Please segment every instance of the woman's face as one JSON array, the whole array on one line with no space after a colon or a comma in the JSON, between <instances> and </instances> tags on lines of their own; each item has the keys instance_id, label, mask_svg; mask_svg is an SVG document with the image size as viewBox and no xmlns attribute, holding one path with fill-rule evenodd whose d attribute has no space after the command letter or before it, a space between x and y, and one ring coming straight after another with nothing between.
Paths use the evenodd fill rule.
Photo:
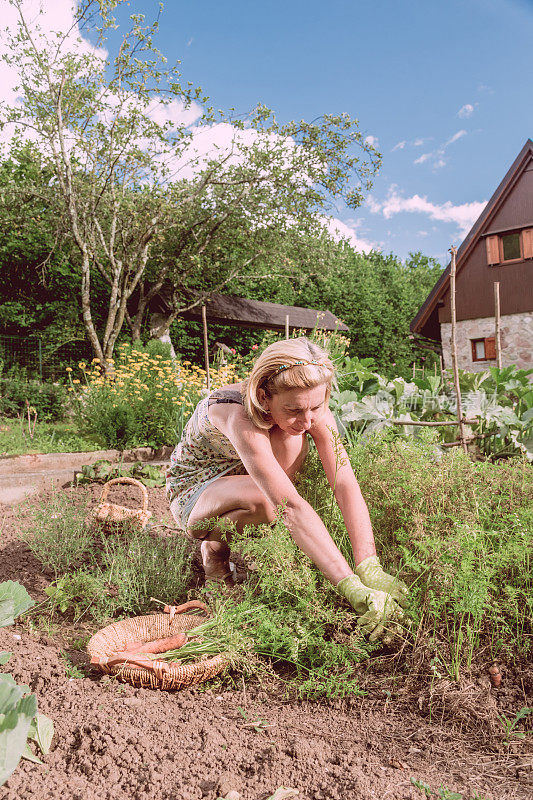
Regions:
<instances>
[{"instance_id":1,"label":"woman's face","mask_svg":"<svg viewBox=\"0 0 533 800\"><path fill-rule=\"evenodd\" d=\"M282 430L291 435L301 435L312 428L320 419L326 408L326 398L327 384L322 384L311 389L301 389L297 388L285 390L268 398L261 389L259 398L263 407L268 411L273 422Z\"/></svg>"}]
</instances>

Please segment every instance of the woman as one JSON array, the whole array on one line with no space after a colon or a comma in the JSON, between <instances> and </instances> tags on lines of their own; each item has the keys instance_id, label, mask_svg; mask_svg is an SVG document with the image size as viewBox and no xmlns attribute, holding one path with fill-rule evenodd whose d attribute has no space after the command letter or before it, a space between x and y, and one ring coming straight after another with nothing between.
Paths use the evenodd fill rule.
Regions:
<instances>
[{"instance_id":1,"label":"woman","mask_svg":"<svg viewBox=\"0 0 533 800\"><path fill-rule=\"evenodd\" d=\"M384 572L378 562L368 511L346 453L340 442L334 418L328 407L334 368L326 352L306 337L271 343L258 358L247 380L214 392L199 403L183 432L182 438L172 455L167 481L172 513L180 527L202 541L201 550L206 579L219 579L231 583L228 545L224 533L208 522L214 518L231 520L239 531L247 524L273 523L279 506L283 509L283 519L294 540L360 615L359 623L373 640L383 633L386 625L402 617L399 606L408 591L406 585ZM292 481L303 464L308 450L307 434L312 437L345 522L352 546L356 565L355 574L337 547L314 509L300 496Z\"/></svg>"}]
</instances>

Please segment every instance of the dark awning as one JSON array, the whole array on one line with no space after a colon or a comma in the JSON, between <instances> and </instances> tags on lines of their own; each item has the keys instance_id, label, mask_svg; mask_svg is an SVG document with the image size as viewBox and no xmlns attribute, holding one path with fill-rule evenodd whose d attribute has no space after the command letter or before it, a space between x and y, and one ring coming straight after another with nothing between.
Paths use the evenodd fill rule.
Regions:
<instances>
[{"instance_id":1,"label":"dark awning","mask_svg":"<svg viewBox=\"0 0 533 800\"><path fill-rule=\"evenodd\" d=\"M229 295L213 294L205 302L207 318L208 322L230 325L247 328L255 328L285 331L286 317L289 316L289 328L311 330L316 327L327 330L348 331L348 327L334 315L330 311L313 309L267 302ZM185 312L181 315L184 319L201 321L201 304L189 311ZM164 291L158 295L158 312L164 316Z\"/></svg>"}]
</instances>

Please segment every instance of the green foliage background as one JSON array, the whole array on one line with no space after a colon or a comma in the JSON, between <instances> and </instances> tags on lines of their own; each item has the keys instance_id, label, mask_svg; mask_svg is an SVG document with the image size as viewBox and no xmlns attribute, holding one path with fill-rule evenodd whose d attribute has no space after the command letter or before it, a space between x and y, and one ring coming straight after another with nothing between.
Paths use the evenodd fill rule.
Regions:
<instances>
[{"instance_id":1,"label":"green foliage background","mask_svg":"<svg viewBox=\"0 0 533 800\"><path fill-rule=\"evenodd\" d=\"M356 253L346 242L336 243L324 232L309 233L285 231L267 241L261 257L255 260L248 278L229 283L223 290L228 293L273 302L329 310L349 325L350 356L373 357L376 369L386 374L406 375L412 363L425 357L408 339L409 323L442 271L439 262L415 252L404 261L393 255L374 252L367 254ZM92 357L81 319L77 254L67 234L56 236L56 222L47 204L41 199L42 189L52 179L47 166L30 145L15 148L0 164L0 222L5 233L0 244L0 333L43 339L43 358L66 362ZM222 240L181 288L185 300L199 292L213 289L217 279L217 264L247 259L245 229L238 237L234 234ZM177 352L183 357L197 363L203 361L201 325L178 318L171 327L171 337ZM245 352L261 340L262 331L209 324L209 342L212 349L218 341ZM105 322L98 312L105 308L106 288L95 273L93 314L97 328ZM177 237L175 233L161 245L150 271L154 276L164 259L172 259ZM12 203L14 186L24 199L23 212ZM119 340L131 340L131 335L126 324ZM142 338L148 338L146 327Z\"/></svg>"}]
</instances>

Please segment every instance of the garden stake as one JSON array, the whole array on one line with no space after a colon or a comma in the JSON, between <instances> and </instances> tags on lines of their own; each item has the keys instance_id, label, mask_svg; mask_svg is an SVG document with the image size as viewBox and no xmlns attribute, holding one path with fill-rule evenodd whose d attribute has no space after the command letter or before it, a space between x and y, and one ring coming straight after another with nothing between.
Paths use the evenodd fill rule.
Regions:
<instances>
[{"instance_id":1,"label":"garden stake","mask_svg":"<svg viewBox=\"0 0 533 800\"><path fill-rule=\"evenodd\" d=\"M496 364L497 368L502 369L501 345L500 316L500 301L499 282L494 282L495 319L495 334Z\"/></svg>"},{"instance_id":2,"label":"garden stake","mask_svg":"<svg viewBox=\"0 0 533 800\"><path fill-rule=\"evenodd\" d=\"M457 405L457 416L460 430L459 439L462 445L464 452L467 453L467 444L465 439L464 424L462 409L457 358L456 331L456 258L457 249L453 245L450 249L451 255L450 278L450 294L451 316L451 354Z\"/></svg>"}]
</instances>

